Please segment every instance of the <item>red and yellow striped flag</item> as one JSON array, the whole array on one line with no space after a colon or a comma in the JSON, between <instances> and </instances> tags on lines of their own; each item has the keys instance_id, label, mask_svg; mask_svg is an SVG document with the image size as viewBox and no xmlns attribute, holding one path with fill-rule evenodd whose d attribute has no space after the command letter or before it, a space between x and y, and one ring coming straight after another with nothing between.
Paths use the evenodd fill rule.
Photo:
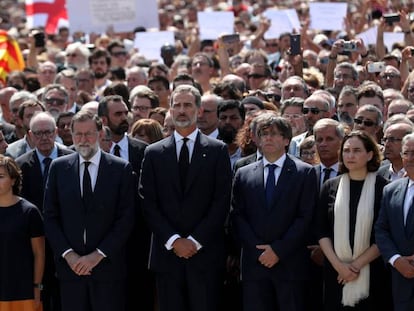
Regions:
<instances>
[{"instance_id":1,"label":"red and yellow striped flag","mask_svg":"<svg viewBox=\"0 0 414 311\"><path fill-rule=\"evenodd\" d=\"M16 40L7 34L6 30L0 30L0 81L5 85L6 78L9 73L14 70L23 70L25 66L25 63L19 46Z\"/></svg>"}]
</instances>

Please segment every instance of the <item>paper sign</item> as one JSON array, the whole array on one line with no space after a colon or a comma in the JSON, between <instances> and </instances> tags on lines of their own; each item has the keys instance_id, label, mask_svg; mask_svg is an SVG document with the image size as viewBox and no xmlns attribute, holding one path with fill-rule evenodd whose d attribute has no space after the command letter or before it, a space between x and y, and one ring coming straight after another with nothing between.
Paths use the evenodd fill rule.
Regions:
<instances>
[{"instance_id":1,"label":"paper sign","mask_svg":"<svg viewBox=\"0 0 414 311\"><path fill-rule=\"evenodd\" d=\"M171 31L156 31L152 32L139 32L135 34L134 47L138 49L139 53L145 56L145 58L152 61L153 60L163 62L161 55L161 47L166 43L173 45L175 44L174 33Z\"/></svg>"},{"instance_id":2,"label":"paper sign","mask_svg":"<svg viewBox=\"0 0 414 311\"><path fill-rule=\"evenodd\" d=\"M346 16L347 12L347 3L345 2L336 3L316 2L309 2L309 11L311 23L309 28L319 30L344 30L344 20Z\"/></svg>"},{"instance_id":3,"label":"paper sign","mask_svg":"<svg viewBox=\"0 0 414 311\"><path fill-rule=\"evenodd\" d=\"M199 35L199 39L202 40L208 39L212 40L216 40L220 35L225 34L234 34L234 16L233 12L215 12L198 12L197 16L198 16Z\"/></svg>"},{"instance_id":4,"label":"paper sign","mask_svg":"<svg viewBox=\"0 0 414 311\"><path fill-rule=\"evenodd\" d=\"M265 39L274 39L278 38L283 33L292 33L294 28L293 24L290 17L286 11L286 10L268 9L262 14L271 21L271 26L264 36Z\"/></svg>"}]
</instances>

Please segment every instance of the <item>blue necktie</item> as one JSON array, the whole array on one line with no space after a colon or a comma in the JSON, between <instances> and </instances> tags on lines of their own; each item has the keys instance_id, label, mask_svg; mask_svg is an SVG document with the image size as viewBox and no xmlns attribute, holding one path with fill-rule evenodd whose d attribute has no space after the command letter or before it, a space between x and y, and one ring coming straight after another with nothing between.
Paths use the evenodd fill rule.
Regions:
<instances>
[{"instance_id":1,"label":"blue necktie","mask_svg":"<svg viewBox=\"0 0 414 311\"><path fill-rule=\"evenodd\" d=\"M275 170L278 166L274 164L269 164L267 165L268 169L268 175L267 177L265 190L266 196L267 207L270 208L273 200L275 196L275 192L276 188L275 183Z\"/></svg>"}]
</instances>

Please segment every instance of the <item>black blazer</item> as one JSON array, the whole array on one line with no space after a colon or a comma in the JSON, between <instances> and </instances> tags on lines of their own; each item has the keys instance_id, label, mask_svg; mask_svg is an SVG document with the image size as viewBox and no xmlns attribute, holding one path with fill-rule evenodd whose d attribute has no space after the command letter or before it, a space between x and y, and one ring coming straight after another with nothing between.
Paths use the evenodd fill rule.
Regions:
<instances>
[{"instance_id":1,"label":"black blazer","mask_svg":"<svg viewBox=\"0 0 414 311\"><path fill-rule=\"evenodd\" d=\"M140 175L140 173L142 161L144 157L144 151L148 144L142 141L128 136L127 138L128 140L128 159L132 166L134 171L137 175L138 179Z\"/></svg>"},{"instance_id":2,"label":"black blazer","mask_svg":"<svg viewBox=\"0 0 414 311\"><path fill-rule=\"evenodd\" d=\"M287 154L276 188L276 197L271 208L266 207L263 161L259 161L243 167L238 170L235 176L233 184L231 221L236 235L240 240L242 247L242 278L247 279L259 279L271 275L276 279L293 280L303 280L309 277L308 271L308 253L306 247L306 243L310 230L310 226L316 201L316 183L315 168ZM262 251L255 247L260 244L270 244L272 248L279 257L281 261L271 269L266 268L259 263L258 259Z\"/></svg>"},{"instance_id":3,"label":"black blazer","mask_svg":"<svg viewBox=\"0 0 414 311\"><path fill-rule=\"evenodd\" d=\"M31 202L35 205L43 212L44 190L43 177L41 169L41 165L35 149L20 156L16 159L16 163L18 164L21 169L23 178L22 179L22 185L21 196ZM73 153L73 150L71 150L62 146L58 145L57 148L58 157L69 154Z\"/></svg>"},{"instance_id":4,"label":"black blazer","mask_svg":"<svg viewBox=\"0 0 414 311\"><path fill-rule=\"evenodd\" d=\"M67 280L80 280L78 276L71 270L62 254L70 248L82 256L90 253L97 249L101 250L107 257L100 262L94 269L91 278L104 281L121 280L126 277L126 268L125 247L127 239L132 229L134 216L134 178L131 165L126 161L102 151L95 188L91 205L87 209L83 204L80 187L79 170L79 154L75 153L57 158L51 164L46 189L44 208L44 219L46 236L54 252L57 274L60 279ZM85 245L84 238L85 228L87 233Z\"/></svg>"},{"instance_id":5,"label":"black blazer","mask_svg":"<svg viewBox=\"0 0 414 311\"><path fill-rule=\"evenodd\" d=\"M247 165L257 161L257 152L256 152L252 154L241 158L236 161L234 165L233 171L234 175L239 168Z\"/></svg>"},{"instance_id":6,"label":"black blazer","mask_svg":"<svg viewBox=\"0 0 414 311\"><path fill-rule=\"evenodd\" d=\"M142 169L140 185L140 194L145 217L149 224L153 234L150 258L150 267L158 272L169 271L185 265L190 269L201 271L217 270L217 268L224 268L225 260L225 253L224 225L229 210L232 172L227 147L223 142L209 137L199 132L197 136L185 185L181 187L180 182L175 140L173 135L150 145L146 148ZM173 252L166 249L165 244L175 233L183 237L193 236L202 246L199 252L189 259L178 258Z\"/></svg>"}]
</instances>

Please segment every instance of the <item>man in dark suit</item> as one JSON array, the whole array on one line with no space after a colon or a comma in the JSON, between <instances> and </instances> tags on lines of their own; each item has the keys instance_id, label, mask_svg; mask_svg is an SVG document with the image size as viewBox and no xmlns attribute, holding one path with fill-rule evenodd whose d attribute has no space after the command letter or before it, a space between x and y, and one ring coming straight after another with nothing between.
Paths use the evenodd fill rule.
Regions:
<instances>
[{"instance_id":1,"label":"man in dark suit","mask_svg":"<svg viewBox=\"0 0 414 311\"><path fill-rule=\"evenodd\" d=\"M414 194L413 184L414 182L414 134L412 133L405 136L402 141L402 160L407 176L396 180L384 187L381 207L377 221L375 225L375 237L376 243L385 262L391 265L392 281L392 290L394 306L394 311L401 311L412 310L414 303L414 208L413 204Z\"/></svg>"},{"instance_id":2,"label":"man in dark suit","mask_svg":"<svg viewBox=\"0 0 414 311\"><path fill-rule=\"evenodd\" d=\"M21 196L28 200L37 206L43 212L44 187L51 161L61 156L73 153L73 151L55 143L57 132L55 120L51 114L47 112L37 112L32 118L30 122L30 129L28 133L34 144L34 149L18 157L15 161L21 169L23 178L22 183ZM60 305L60 296L58 280L55 275L55 269L52 251L47 240L46 241L45 249L46 253L46 260L43 280L44 288L42 292L42 296L43 306L45 311L56 311L61 310Z\"/></svg>"},{"instance_id":3,"label":"man in dark suit","mask_svg":"<svg viewBox=\"0 0 414 311\"><path fill-rule=\"evenodd\" d=\"M154 277L147 267L150 244L150 238L151 234L143 217L140 205L138 200L136 200L136 217L134 227L128 241L127 250L127 264L128 268L127 283L127 311L134 311L138 309L150 310L154 309L155 282ZM100 98L98 109L98 116L102 118L103 124L109 128L111 132L112 144L110 153L118 156L130 162L136 175L136 191L138 188L138 182L140 174L141 166L147 144L140 140L128 136L127 133L129 127L128 118L128 109L122 97L118 95L111 95ZM134 289L138 286L142 289L138 292Z\"/></svg>"},{"instance_id":4,"label":"man in dark suit","mask_svg":"<svg viewBox=\"0 0 414 311\"><path fill-rule=\"evenodd\" d=\"M99 139L102 134L102 123L98 116L82 110L73 117L72 124L73 141L77 152L54 160L51 165L45 193L44 213L45 231L54 253L57 274L60 282L62 305L62 311L77 310L83 311L100 310L125 310L126 258L126 244L134 223L135 183L132 167L128 162L101 151L99 147Z\"/></svg>"},{"instance_id":5,"label":"man in dark suit","mask_svg":"<svg viewBox=\"0 0 414 311\"><path fill-rule=\"evenodd\" d=\"M230 207L231 171L227 146L222 142L202 134L197 128L196 123L200 108L201 96L198 90L190 85L179 85L172 93L170 110L176 131L170 136L147 147L143 163L140 185L140 192L144 214L153 233L150 261L150 268L154 270L156 276L159 311L217 310L223 281L222 279L225 266L225 254L224 225Z\"/></svg>"},{"instance_id":6,"label":"man in dark suit","mask_svg":"<svg viewBox=\"0 0 414 311\"><path fill-rule=\"evenodd\" d=\"M378 170L378 174L391 181L394 181L405 176L405 171L402 160L401 153L402 138L406 135L413 132L414 130L413 124L409 120L404 121L400 121L394 124L387 123L392 119L388 119L384 127L384 133L382 141L384 148L383 152L385 160L383 162L381 166Z\"/></svg>"},{"instance_id":7,"label":"man in dark suit","mask_svg":"<svg viewBox=\"0 0 414 311\"><path fill-rule=\"evenodd\" d=\"M310 226L317 196L316 175L313 167L291 156L286 154L292 134L291 127L287 120L271 113L258 116L257 134L264 160L242 167L237 171L233 182L231 223L235 234L239 239L242 246L241 270L243 291L243 310L247 311L256 310L306 310L306 282L309 278L309 263L306 244L310 230Z\"/></svg>"}]
</instances>

